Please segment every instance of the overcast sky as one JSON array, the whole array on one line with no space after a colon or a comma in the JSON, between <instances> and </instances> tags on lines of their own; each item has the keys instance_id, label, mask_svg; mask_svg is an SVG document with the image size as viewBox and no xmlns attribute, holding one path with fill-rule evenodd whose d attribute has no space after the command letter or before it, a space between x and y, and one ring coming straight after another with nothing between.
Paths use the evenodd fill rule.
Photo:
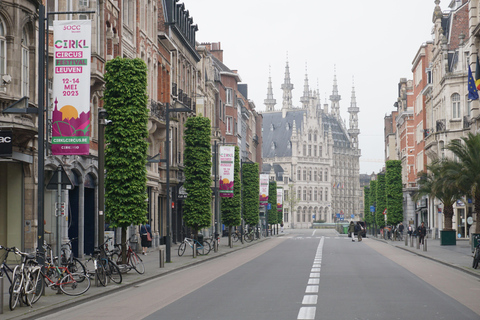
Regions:
<instances>
[{"instance_id":1,"label":"overcast sky","mask_svg":"<svg viewBox=\"0 0 480 320\"><path fill-rule=\"evenodd\" d=\"M274 0L182 0L198 28L197 42L220 42L224 53L224 63L232 70L238 70L242 83L248 84L249 98L254 101L257 111L265 111L263 102L266 97L269 74L271 77L277 111L282 107L282 92L280 87L283 82L287 57L289 61L291 80L294 85L293 96L294 106L300 106L306 70L308 74L310 89L319 89L322 102L332 93L333 80L335 67L341 98L340 106L342 118L348 122L347 110L350 104L352 87L354 83L359 114L359 142L362 155L360 159L360 173L379 172L384 165L384 133L383 118L394 110L393 105L397 97L397 86L400 78L412 79L412 62L421 44L432 40L432 18L435 5L434 0L371 0L367 1L351 0L308 1ZM449 0L442 0L440 5L443 10L448 9Z\"/></svg>"}]
</instances>

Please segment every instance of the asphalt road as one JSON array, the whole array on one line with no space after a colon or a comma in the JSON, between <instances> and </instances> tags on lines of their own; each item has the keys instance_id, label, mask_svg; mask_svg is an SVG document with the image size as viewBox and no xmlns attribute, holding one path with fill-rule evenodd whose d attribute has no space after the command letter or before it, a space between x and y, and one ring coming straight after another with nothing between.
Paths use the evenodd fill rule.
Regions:
<instances>
[{"instance_id":1,"label":"asphalt road","mask_svg":"<svg viewBox=\"0 0 480 320\"><path fill-rule=\"evenodd\" d=\"M263 319L469 319L480 319L479 297L480 283L477 278L368 238L361 242L353 242L345 236L337 236L333 230L289 230L285 237L275 237L269 240L222 257L168 275L142 284L128 290L121 291L48 316L42 319L152 319L179 320L202 319L206 320Z\"/></svg>"}]
</instances>

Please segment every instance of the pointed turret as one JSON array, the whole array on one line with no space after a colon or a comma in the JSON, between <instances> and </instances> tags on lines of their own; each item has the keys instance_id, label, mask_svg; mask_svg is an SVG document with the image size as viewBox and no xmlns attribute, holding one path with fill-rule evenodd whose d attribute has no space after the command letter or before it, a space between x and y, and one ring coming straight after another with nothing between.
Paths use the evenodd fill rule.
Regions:
<instances>
[{"instance_id":1,"label":"pointed turret","mask_svg":"<svg viewBox=\"0 0 480 320\"><path fill-rule=\"evenodd\" d=\"M284 83L280 86L283 91L283 96L282 109L291 109L293 108L292 101L292 91L294 87L292 83L291 84L290 76L288 60L287 60L286 64L285 73Z\"/></svg>"},{"instance_id":2,"label":"pointed turret","mask_svg":"<svg viewBox=\"0 0 480 320\"><path fill-rule=\"evenodd\" d=\"M340 117L340 108L339 103L341 99L341 97L338 92L338 88L336 74L336 69L335 67L334 75L334 79L333 86L332 95L330 95L331 106L331 110L332 114L333 115L338 118Z\"/></svg>"},{"instance_id":3,"label":"pointed turret","mask_svg":"<svg viewBox=\"0 0 480 320\"><path fill-rule=\"evenodd\" d=\"M269 78L267 92L267 97L264 101L264 105L266 106L266 111L274 111L275 106L276 102L273 95L273 91L271 79L271 72L269 69Z\"/></svg>"},{"instance_id":4,"label":"pointed turret","mask_svg":"<svg viewBox=\"0 0 480 320\"><path fill-rule=\"evenodd\" d=\"M300 100L302 104L302 108L306 109L308 107L309 101L309 86L308 81L307 64L305 67L305 73L304 88L303 95L300 99Z\"/></svg>"},{"instance_id":5,"label":"pointed turret","mask_svg":"<svg viewBox=\"0 0 480 320\"><path fill-rule=\"evenodd\" d=\"M355 89L354 82L352 86L352 91L350 107L348 109L348 113L350 114L349 123L349 127L348 132L351 137L354 149L358 149L358 138L360 131L358 127L358 117L359 109L357 106L355 93Z\"/></svg>"}]
</instances>

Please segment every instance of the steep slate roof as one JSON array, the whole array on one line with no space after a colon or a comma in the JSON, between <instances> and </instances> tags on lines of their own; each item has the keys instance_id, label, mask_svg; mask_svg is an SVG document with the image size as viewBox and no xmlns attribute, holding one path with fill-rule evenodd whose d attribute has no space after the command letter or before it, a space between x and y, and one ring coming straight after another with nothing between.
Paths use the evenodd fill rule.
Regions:
<instances>
[{"instance_id":1,"label":"steep slate roof","mask_svg":"<svg viewBox=\"0 0 480 320\"><path fill-rule=\"evenodd\" d=\"M263 127L262 138L263 142L262 149L262 155L264 158L285 157L292 157L292 149L289 147L292 133L293 121L295 122L297 130L302 131L303 114L307 111L303 109L298 110L287 112L285 118L282 117L282 112L267 113L263 113ZM272 148L272 141L275 145L275 148Z\"/></svg>"},{"instance_id":2,"label":"steep slate roof","mask_svg":"<svg viewBox=\"0 0 480 320\"><path fill-rule=\"evenodd\" d=\"M277 164L273 164L273 169L275 173L276 179L276 181L283 181L283 175L284 171L281 165ZM272 165L270 164L263 164L262 166L262 170L261 170L263 174L269 174L272 168Z\"/></svg>"},{"instance_id":3,"label":"steep slate roof","mask_svg":"<svg viewBox=\"0 0 480 320\"><path fill-rule=\"evenodd\" d=\"M262 140L263 138L262 155L264 158L285 157L292 157L292 150L290 144L292 134L293 122L295 120L296 129L301 133L304 126L303 121L303 114L308 111L304 109L293 110L287 112L285 118L282 117L282 112L263 113L263 125ZM350 139L337 118L330 114L322 113L323 135L328 136L330 129L331 131L335 147L341 148L343 147L350 148L351 144ZM271 147L274 142L274 148Z\"/></svg>"}]
</instances>

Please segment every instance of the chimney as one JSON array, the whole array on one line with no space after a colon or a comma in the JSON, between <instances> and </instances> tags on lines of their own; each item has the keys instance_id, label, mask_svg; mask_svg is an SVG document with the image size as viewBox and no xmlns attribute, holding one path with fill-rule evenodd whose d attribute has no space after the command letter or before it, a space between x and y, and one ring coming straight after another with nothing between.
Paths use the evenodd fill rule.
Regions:
<instances>
[{"instance_id":1,"label":"chimney","mask_svg":"<svg viewBox=\"0 0 480 320\"><path fill-rule=\"evenodd\" d=\"M219 42L215 43L211 43L211 48L210 52L219 60L223 63L223 51L221 48L221 43Z\"/></svg>"}]
</instances>

